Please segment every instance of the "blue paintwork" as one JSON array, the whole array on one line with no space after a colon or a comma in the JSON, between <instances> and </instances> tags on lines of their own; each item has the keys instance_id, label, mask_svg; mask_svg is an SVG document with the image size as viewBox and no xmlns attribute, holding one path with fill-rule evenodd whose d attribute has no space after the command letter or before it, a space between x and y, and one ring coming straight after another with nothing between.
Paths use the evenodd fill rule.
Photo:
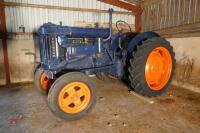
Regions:
<instances>
[{"instance_id":1,"label":"blue paintwork","mask_svg":"<svg viewBox=\"0 0 200 133\"><path fill-rule=\"evenodd\" d=\"M44 71L52 78L57 78L59 74L71 71L79 71L83 72L87 74L94 74L98 72L107 72L119 78L122 78L124 74L124 68L126 64L126 61L128 54L134 51L134 47L140 43L143 40L157 36L157 34L152 32L148 32L140 34L134 37L130 43L127 49L121 49L120 46L122 41L127 38L120 32L114 35L112 33L112 9L109 9L109 28L87 28L73 27L57 25L50 23L45 24L40 27L39 32L39 41L41 62L41 66ZM88 39L91 40L93 41L88 41Z\"/></svg>"},{"instance_id":2,"label":"blue paintwork","mask_svg":"<svg viewBox=\"0 0 200 133\"><path fill-rule=\"evenodd\" d=\"M108 36L109 34L109 29L107 28L87 28L77 27L73 27L57 25L51 23L48 23L44 24L41 28L40 26L39 33L42 34L53 34L64 35L68 37L86 37L90 38L91 36L91 38L99 36L100 37L104 38Z\"/></svg>"},{"instance_id":3,"label":"blue paintwork","mask_svg":"<svg viewBox=\"0 0 200 133\"><path fill-rule=\"evenodd\" d=\"M132 39L132 41L131 41L129 46L128 47L128 51L129 53L133 51L135 49L135 45L136 46L142 42L140 41L143 41L147 39L155 37L159 37L159 35L157 33L153 32L146 32L139 34Z\"/></svg>"}]
</instances>

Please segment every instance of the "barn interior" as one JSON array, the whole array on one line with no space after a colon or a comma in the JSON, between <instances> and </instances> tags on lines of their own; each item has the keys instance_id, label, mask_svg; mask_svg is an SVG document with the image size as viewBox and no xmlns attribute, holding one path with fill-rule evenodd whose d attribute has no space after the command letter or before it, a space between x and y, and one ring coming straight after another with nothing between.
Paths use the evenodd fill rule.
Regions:
<instances>
[{"instance_id":1,"label":"barn interior","mask_svg":"<svg viewBox=\"0 0 200 133\"><path fill-rule=\"evenodd\" d=\"M200 49L200 0L83 0L4 0L0 0L0 132L13 132L17 133L28 132L72 132L91 133L95 132L132 133L154 133L167 132L195 133L200 132L200 59L199 55ZM132 88L116 76L110 75L111 81L99 79L96 74L88 74L88 76L96 88L96 104L90 112L82 118L72 121L61 118L53 113L48 101L49 96L40 93L35 85L35 75L36 71L42 62L41 58L40 35L39 31L42 24L50 22L60 26L81 27L84 29L100 28L104 29L109 28L109 17L108 10L113 8L111 26L113 35L121 32L116 25L119 19L125 22L118 25L126 32L132 31L137 35L148 32L154 32L171 45L175 54L174 71L171 75L171 82L164 94L154 97L149 97L140 95ZM52 87L56 88L54 82Z\"/></svg>"}]
</instances>

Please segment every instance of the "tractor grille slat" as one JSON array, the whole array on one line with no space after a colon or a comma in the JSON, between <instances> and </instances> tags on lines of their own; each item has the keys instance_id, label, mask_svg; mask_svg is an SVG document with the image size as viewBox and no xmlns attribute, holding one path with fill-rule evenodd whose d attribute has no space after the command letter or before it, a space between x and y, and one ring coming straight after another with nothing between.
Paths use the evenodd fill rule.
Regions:
<instances>
[{"instance_id":1,"label":"tractor grille slat","mask_svg":"<svg viewBox=\"0 0 200 133\"><path fill-rule=\"evenodd\" d=\"M50 52L50 48L49 45L51 41L50 40L50 36L48 35L45 36L44 50L44 60L45 64L48 64L49 66L51 57L49 56L51 56Z\"/></svg>"}]
</instances>

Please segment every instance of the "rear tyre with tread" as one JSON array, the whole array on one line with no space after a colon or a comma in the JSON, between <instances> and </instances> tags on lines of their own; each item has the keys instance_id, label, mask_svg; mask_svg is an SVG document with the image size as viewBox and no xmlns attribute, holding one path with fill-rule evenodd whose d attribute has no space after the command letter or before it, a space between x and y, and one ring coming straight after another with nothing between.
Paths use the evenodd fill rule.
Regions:
<instances>
[{"instance_id":1,"label":"rear tyre with tread","mask_svg":"<svg viewBox=\"0 0 200 133\"><path fill-rule=\"evenodd\" d=\"M144 96L150 97L154 97L155 96L160 95L166 91L171 83L174 70L175 66L175 54L173 51L173 47L171 46L169 42L164 39L157 37L155 37L142 42L142 44L138 46L137 47L136 51L133 52L132 57L129 61L130 63L130 67L128 68L129 76L129 80L131 88L136 92Z\"/></svg>"}]
</instances>

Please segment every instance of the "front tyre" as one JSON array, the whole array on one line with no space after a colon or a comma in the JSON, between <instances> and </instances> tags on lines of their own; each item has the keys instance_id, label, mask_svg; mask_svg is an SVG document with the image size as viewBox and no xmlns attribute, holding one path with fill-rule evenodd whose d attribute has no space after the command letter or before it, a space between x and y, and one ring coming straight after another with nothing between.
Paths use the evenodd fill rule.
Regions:
<instances>
[{"instance_id":1,"label":"front tyre","mask_svg":"<svg viewBox=\"0 0 200 133\"><path fill-rule=\"evenodd\" d=\"M59 117L70 121L79 119L91 111L95 104L96 100L95 101L96 96L96 92L94 87L88 76L82 73L78 72L71 72L66 74L65 74L58 78L54 83L50 89L48 96L48 101L51 111Z\"/></svg>"},{"instance_id":2,"label":"front tyre","mask_svg":"<svg viewBox=\"0 0 200 133\"><path fill-rule=\"evenodd\" d=\"M134 51L133 56L130 60L129 75L129 79L133 90L142 95L150 97L160 95L167 90L170 84L171 84L172 76L174 71L175 65L175 55L173 51L173 49L169 42L161 38L157 37L142 42L142 44L138 46L136 51Z\"/></svg>"},{"instance_id":3,"label":"front tyre","mask_svg":"<svg viewBox=\"0 0 200 133\"><path fill-rule=\"evenodd\" d=\"M47 76L42 69L39 68L35 70L34 77L34 82L35 88L41 92L41 93L46 95L48 93L49 89L51 86L53 82L53 80L48 78Z\"/></svg>"}]
</instances>

